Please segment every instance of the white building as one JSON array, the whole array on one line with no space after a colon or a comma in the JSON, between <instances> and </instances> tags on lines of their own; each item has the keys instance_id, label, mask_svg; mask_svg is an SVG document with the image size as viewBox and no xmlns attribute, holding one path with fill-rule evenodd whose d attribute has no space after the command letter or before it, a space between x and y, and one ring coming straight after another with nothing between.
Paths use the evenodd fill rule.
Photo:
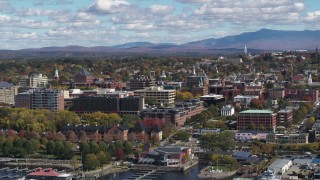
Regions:
<instances>
[{"instance_id":1,"label":"white building","mask_svg":"<svg viewBox=\"0 0 320 180\"><path fill-rule=\"evenodd\" d=\"M12 84L13 83L4 82L0 82L0 103L6 103L4 104L14 105L15 103L15 95L19 94L17 92L17 87Z\"/></svg>"},{"instance_id":2,"label":"white building","mask_svg":"<svg viewBox=\"0 0 320 180\"><path fill-rule=\"evenodd\" d=\"M272 163L268 168L269 171L272 171L276 174L283 174L288 170L289 170L293 163L292 160L286 159L278 159Z\"/></svg>"},{"instance_id":3,"label":"white building","mask_svg":"<svg viewBox=\"0 0 320 180\"><path fill-rule=\"evenodd\" d=\"M155 98L157 101L159 105L164 105L168 106L173 105L175 104L176 90L165 90L161 87L150 87L152 88L148 88L141 90L135 90L134 92L134 96L141 96L145 98Z\"/></svg>"},{"instance_id":4,"label":"white building","mask_svg":"<svg viewBox=\"0 0 320 180\"><path fill-rule=\"evenodd\" d=\"M25 87L34 87L32 88L41 87L46 87L48 84L48 77L39 73L33 73L29 76L24 76L20 77L19 81L19 85Z\"/></svg>"},{"instance_id":5,"label":"white building","mask_svg":"<svg viewBox=\"0 0 320 180\"><path fill-rule=\"evenodd\" d=\"M234 102L238 102L242 105L249 105L252 100L255 99L259 99L259 96L254 96L246 95L248 96L239 95L235 97L234 98Z\"/></svg>"},{"instance_id":6,"label":"white building","mask_svg":"<svg viewBox=\"0 0 320 180\"><path fill-rule=\"evenodd\" d=\"M222 117L223 116L232 116L235 112L235 108L230 105L225 105L227 106L223 106L220 111Z\"/></svg>"}]
</instances>

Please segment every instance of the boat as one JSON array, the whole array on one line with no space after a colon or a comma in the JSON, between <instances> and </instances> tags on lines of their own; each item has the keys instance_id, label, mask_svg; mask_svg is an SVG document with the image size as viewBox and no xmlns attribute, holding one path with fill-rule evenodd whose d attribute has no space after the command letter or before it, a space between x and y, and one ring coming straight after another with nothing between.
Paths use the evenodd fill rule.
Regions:
<instances>
[{"instance_id":1,"label":"boat","mask_svg":"<svg viewBox=\"0 0 320 180\"><path fill-rule=\"evenodd\" d=\"M25 177L26 180L29 179L38 180L42 179L51 180L72 180L73 175L71 174L64 173L60 173L51 168L44 169L42 168L37 168L35 171L28 174Z\"/></svg>"}]
</instances>

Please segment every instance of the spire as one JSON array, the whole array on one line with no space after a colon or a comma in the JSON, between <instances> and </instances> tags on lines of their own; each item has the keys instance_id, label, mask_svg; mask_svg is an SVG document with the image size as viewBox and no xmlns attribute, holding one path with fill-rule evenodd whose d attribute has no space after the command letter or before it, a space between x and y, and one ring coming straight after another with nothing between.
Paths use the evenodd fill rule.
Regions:
<instances>
[{"instance_id":1,"label":"spire","mask_svg":"<svg viewBox=\"0 0 320 180\"><path fill-rule=\"evenodd\" d=\"M317 45L316 47L316 52L315 50L316 54L320 53L318 51Z\"/></svg>"},{"instance_id":2,"label":"spire","mask_svg":"<svg viewBox=\"0 0 320 180\"><path fill-rule=\"evenodd\" d=\"M195 76L196 76L196 72L194 64L193 66L192 75Z\"/></svg>"},{"instance_id":3,"label":"spire","mask_svg":"<svg viewBox=\"0 0 320 180\"><path fill-rule=\"evenodd\" d=\"M245 45L244 50L244 55L247 55L248 51L247 52L247 47Z\"/></svg>"},{"instance_id":4,"label":"spire","mask_svg":"<svg viewBox=\"0 0 320 180\"><path fill-rule=\"evenodd\" d=\"M308 84L312 84L312 77L311 73L309 73L308 80Z\"/></svg>"},{"instance_id":5,"label":"spire","mask_svg":"<svg viewBox=\"0 0 320 180\"><path fill-rule=\"evenodd\" d=\"M54 78L57 82L59 80L59 76L57 67L56 66L54 77Z\"/></svg>"}]
</instances>

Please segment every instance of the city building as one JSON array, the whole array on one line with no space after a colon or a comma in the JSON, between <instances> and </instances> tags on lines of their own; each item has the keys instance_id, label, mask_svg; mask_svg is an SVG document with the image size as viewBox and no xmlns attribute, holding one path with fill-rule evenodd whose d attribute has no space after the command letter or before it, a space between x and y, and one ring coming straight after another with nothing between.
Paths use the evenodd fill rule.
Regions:
<instances>
[{"instance_id":1,"label":"city building","mask_svg":"<svg viewBox=\"0 0 320 180\"><path fill-rule=\"evenodd\" d=\"M290 169L290 168L293 164L292 160L286 159L278 159L274 161L268 168L269 171L273 171L276 174L281 174L281 175L285 173L286 171Z\"/></svg>"},{"instance_id":2,"label":"city building","mask_svg":"<svg viewBox=\"0 0 320 180\"><path fill-rule=\"evenodd\" d=\"M11 83L5 82L0 82L0 102L1 104L14 105L15 103L15 95L17 95L18 91L17 86L15 86Z\"/></svg>"},{"instance_id":3,"label":"city building","mask_svg":"<svg viewBox=\"0 0 320 180\"><path fill-rule=\"evenodd\" d=\"M19 86L26 87L36 88L39 87L47 87L48 83L48 77L39 73L32 73L28 76L24 76L20 77L18 84Z\"/></svg>"},{"instance_id":4,"label":"city building","mask_svg":"<svg viewBox=\"0 0 320 180\"><path fill-rule=\"evenodd\" d=\"M241 141L245 141L260 140L266 140L267 136L270 132L266 131L254 131L250 130L244 131L246 130L239 130L241 131L237 131L233 134L235 134L235 140Z\"/></svg>"},{"instance_id":5,"label":"city building","mask_svg":"<svg viewBox=\"0 0 320 180\"><path fill-rule=\"evenodd\" d=\"M210 94L208 95L200 96L200 100L204 102L206 106L215 105L216 105L220 103L224 103L225 101L225 97L224 99L223 95Z\"/></svg>"},{"instance_id":6,"label":"city building","mask_svg":"<svg viewBox=\"0 0 320 180\"><path fill-rule=\"evenodd\" d=\"M269 89L268 92L268 96L273 99L277 99L284 98L285 96L285 92L284 88L271 88L273 89Z\"/></svg>"},{"instance_id":7,"label":"city building","mask_svg":"<svg viewBox=\"0 0 320 180\"><path fill-rule=\"evenodd\" d=\"M83 68L78 72L79 73L75 75L73 79L76 84L86 85L90 85L94 83L94 77L84 68Z\"/></svg>"},{"instance_id":8,"label":"city building","mask_svg":"<svg viewBox=\"0 0 320 180\"><path fill-rule=\"evenodd\" d=\"M283 109L285 110L280 110L277 114L277 126L282 126L287 127L292 123L293 119L293 110L289 109Z\"/></svg>"},{"instance_id":9,"label":"city building","mask_svg":"<svg viewBox=\"0 0 320 180\"><path fill-rule=\"evenodd\" d=\"M196 71L195 66L193 66L192 74L189 76L186 82L186 86L190 88L195 87L193 86L198 87L207 87L209 83L209 80L207 76L204 71L201 73L197 74Z\"/></svg>"},{"instance_id":10,"label":"city building","mask_svg":"<svg viewBox=\"0 0 320 180\"><path fill-rule=\"evenodd\" d=\"M308 138L310 136L306 133L300 134L278 134L270 133L272 134L268 134L267 137L266 141L267 143L276 144L304 144L308 143Z\"/></svg>"},{"instance_id":11,"label":"city building","mask_svg":"<svg viewBox=\"0 0 320 180\"><path fill-rule=\"evenodd\" d=\"M186 120L197 114L201 113L204 109L203 105L202 105L201 101L194 99L196 100L189 100L177 105L176 107L164 108L156 108L145 109L141 114L142 117L145 125L149 127L151 127L155 125L162 128L166 122L167 123L168 123L181 127L185 125Z\"/></svg>"},{"instance_id":12,"label":"city building","mask_svg":"<svg viewBox=\"0 0 320 180\"><path fill-rule=\"evenodd\" d=\"M237 119L237 129L240 130L271 130L275 129L276 125L276 113L272 112L274 111L266 110L247 110L239 113Z\"/></svg>"},{"instance_id":13,"label":"city building","mask_svg":"<svg viewBox=\"0 0 320 180\"><path fill-rule=\"evenodd\" d=\"M142 155L143 157L139 159L138 164L150 164L162 166L176 166L181 165L187 162L186 156L190 157L192 156L191 152L191 148L185 147L168 146L166 147L161 147L157 148L152 151Z\"/></svg>"},{"instance_id":14,"label":"city building","mask_svg":"<svg viewBox=\"0 0 320 180\"><path fill-rule=\"evenodd\" d=\"M220 111L221 116L232 116L235 112L235 108L230 105L225 105L227 106L223 106Z\"/></svg>"},{"instance_id":15,"label":"city building","mask_svg":"<svg viewBox=\"0 0 320 180\"><path fill-rule=\"evenodd\" d=\"M117 97L109 96L108 94L104 95L101 94L99 95L84 96L77 98L73 99L73 103L72 110L73 111L77 113L91 113L101 111L99 112L110 113L114 113L135 115L139 115L142 110L143 110L144 106L144 98L142 97L136 97L130 96L121 98Z\"/></svg>"},{"instance_id":16,"label":"city building","mask_svg":"<svg viewBox=\"0 0 320 180\"><path fill-rule=\"evenodd\" d=\"M64 110L64 93L62 90L44 89L33 89L26 92L16 95L15 106L18 108L39 109L46 109L54 111L59 110Z\"/></svg>"},{"instance_id":17,"label":"city building","mask_svg":"<svg viewBox=\"0 0 320 180\"><path fill-rule=\"evenodd\" d=\"M44 169L40 168L38 168L34 170L36 171L30 173L25 176L25 179L36 180L44 180L42 179L51 180L72 180L73 178L73 174L68 174L57 172L51 168Z\"/></svg>"},{"instance_id":18,"label":"city building","mask_svg":"<svg viewBox=\"0 0 320 180\"><path fill-rule=\"evenodd\" d=\"M253 99L259 99L259 96L248 96L250 95L246 96L242 95L238 95L234 97L234 102L236 103L240 103L241 105L248 106L251 102Z\"/></svg>"},{"instance_id":19,"label":"city building","mask_svg":"<svg viewBox=\"0 0 320 180\"><path fill-rule=\"evenodd\" d=\"M147 88L154 87L155 85L155 78L152 76L138 75L134 77L135 78L130 79L129 86L127 86L127 89L129 89L133 91L135 90L139 90Z\"/></svg>"},{"instance_id":20,"label":"city building","mask_svg":"<svg viewBox=\"0 0 320 180\"><path fill-rule=\"evenodd\" d=\"M154 140L158 141L162 140L162 130L159 128L155 126L150 128L146 127L143 123L139 122L132 128L129 128L125 126L121 125L116 125L111 127L99 126L77 125L69 125L62 128L61 130L64 135L68 135L68 133L72 131L78 136L80 136L81 132L85 133L88 141L103 141L110 142L118 140L127 141L135 141L146 142L151 141L153 137L155 139Z\"/></svg>"},{"instance_id":21,"label":"city building","mask_svg":"<svg viewBox=\"0 0 320 180\"><path fill-rule=\"evenodd\" d=\"M148 88L141 90L135 90L134 92L134 96L140 96L146 98L152 98L156 99L159 105L164 106L171 106L175 104L176 91L174 90L165 90L161 87L150 87L152 88Z\"/></svg>"},{"instance_id":22,"label":"city building","mask_svg":"<svg viewBox=\"0 0 320 180\"><path fill-rule=\"evenodd\" d=\"M156 140L157 141L161 141L162 139L162 130L157 126L149 127L145 126L143 122L137 122L134 127L129 129L128 138L129 141L149 141L152 139Z\"/></svg>"},{"instance_id":23,"label":"city building","mask_svg":"<svg viewBox=\"0 0 320 180\"><path fill-rule=\"evenodd\" d=\"M208 94L208 88L205 86L197 87L195 86L191 88L191 92L193 96L203 96Z\"/></svg>"},{"instance_id":24,"label":"city building","mask_svg":"<svg viewBox=\"0 0 320 180\"><path fill-rule=\"evenodd\" d=\"M317 101L318 101L319 97L319 90L301 89L285 89L285 98L289 100L290 101L308 101L313 103Z\"/></svg>"}]
</instances>

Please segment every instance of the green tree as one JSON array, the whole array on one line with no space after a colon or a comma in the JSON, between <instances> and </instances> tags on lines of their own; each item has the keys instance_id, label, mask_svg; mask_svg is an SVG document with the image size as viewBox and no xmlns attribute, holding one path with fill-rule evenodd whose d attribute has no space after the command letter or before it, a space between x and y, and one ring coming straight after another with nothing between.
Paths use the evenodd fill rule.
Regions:
<instances>
[{"instance_id":1,"label":"green tree","mask_svg":"<svg viewBox=\"0 0 320 180\"><path fill-rule=\"evenodd\" d=\"M99 146L96 142L92 141L90 144L90 152L96 154L97 154L100 150Z\"/></svg>"},{"instance_id":2,"label":"green tree","mask_svg":"<svg viewBox=\"0 0 320 180\"><path fill-rule=\"evenodd\" d=\"M86 154L92 153L91 152L90 145L86 142L82 142L80 145L80 149L81 153Z\"/></svg>"},{"instance_id":3,"label":"green tree","mask_svg":"<svg viewBox=\"0 0 320 180\"><path fill-rule=\"evenodd\" d=\"M54 154L55 150L55 144L52 140L48 142L46 148L47 154Z\"/></svg>"},{"instance_id":4,"label":"green tree","mask_svg":"<svg viewBox=\"0 0 320 180\"><path fill-rule=\"evenodd\" d=\"M125 155L129 155L133 153L133 148L132 144L128 141L124 141L123 144L124 151Z\"/></svg>"},{"instance_id":5,"label":"green tree","mask_svg":"<svg viewBox=\"0 0 320 180\"><path fill-rule=\"evenodd\" d=\"M152 106L153 105L158 105L158 102L156 98L151 97L147 97L146 99L145 97L145 103Z\"/></svg>"},{"instance_id":6,"label":"green tree","mask_svg":"<svg viewBox=\"0 0 320 180\"><path fill-rule=\"evenodd\" d=\"M176 133L177 139L181 140L182 141L188 141L191 136L192 135L187 132L182 130L181 130Z\"/></svg>"},{"instance_id":7,"label":"green tree","mask_svg":"<svg viewBox=\"0 0 320 180\"><path fill-rule=\"evenodd\" d=\"M95 154L88 154L86 155L85 156L83 166L84 170L93 170L100 166L99 160L97 158Z\"/></svg>"},{"instance_id":8,"label":"green tree","mask_svg":"<svg viewBox=\"0 0 320 180\"><path fill-rule=\"evenodd\" d=\"M100 151L97 155L97 159L98 159L100 164L105 164L109 163L109 159L107 157L104 151Z\"/></svg>"}]
</instances>

